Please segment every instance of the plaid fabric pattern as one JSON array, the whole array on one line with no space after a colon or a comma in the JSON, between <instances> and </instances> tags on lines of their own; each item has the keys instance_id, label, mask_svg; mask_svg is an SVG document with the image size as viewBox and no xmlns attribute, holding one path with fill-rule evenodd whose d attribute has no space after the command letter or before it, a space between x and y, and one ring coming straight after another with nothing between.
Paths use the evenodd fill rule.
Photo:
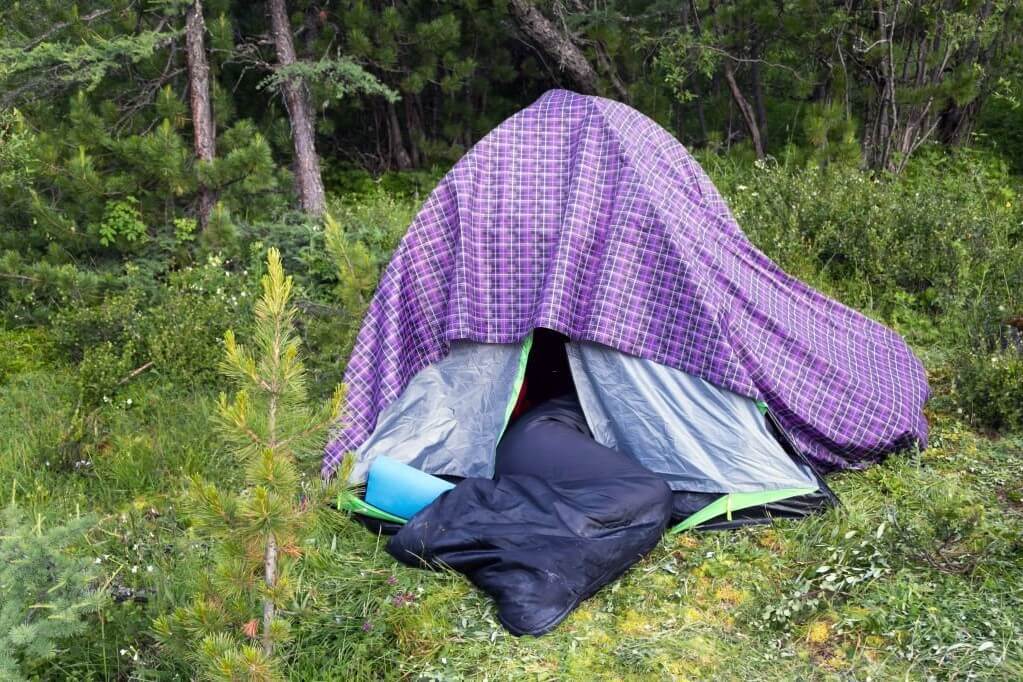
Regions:
<instances>
[{"instance_id":1,"label":"plaid fabric pattern","mask_svg":"<svg viewBox=\"0 0 1023 682\"><path fill-rule=\"evenodd\" d=\"M928 428L921 409L930 392L923 367L897 334L787 275L747 240L706 174L675 138L635 109L613 101L555 89L496 128L459 161L426 201L385 270L360 332L344 379L349 388L347 413L326 449L323 470L329 476L346 451L354 450L369 436L382 409L395 399L419 370L445 356L450 341L462 339L491 343L516 343L536 327L546 327L685 371L725 388L766 402L801 450L825 471L861 466L915 442L924 447Z\"/></svg>"}]
</instances>

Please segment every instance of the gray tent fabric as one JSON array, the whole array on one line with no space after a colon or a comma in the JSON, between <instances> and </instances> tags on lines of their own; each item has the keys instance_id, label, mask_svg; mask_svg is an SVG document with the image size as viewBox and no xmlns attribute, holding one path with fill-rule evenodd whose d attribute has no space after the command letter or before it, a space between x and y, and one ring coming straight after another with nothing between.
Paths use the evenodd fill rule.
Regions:
<instances>
[{"instance_id":1,"label":"gray tent fabric","mask_svg":"<svg viewBox=\"0 0 1023 682\"><path fill-rule=\"evenodd\" d=\"M521 380L529 340L518 344L484 344L454 341L447 356L417 373L399 397L381 413L371 436L359 447L350 479L352 483L365 483L370 465L377 456L384 455L430 474L488 478L493 477L496 447L506 425L512 400Z\"/></svg>"},{"instance_id":2,"label":"gray tent fabric","mask_svg":"<svg viewBox=\"0 0 1023 682\"><path fill-rule=\"evenodd\" d=\"M673 490L712 493L758 492L791 488L817 488L815 475L804 465L793 461L769 431L765 420L752 399L715 386L695 376L594 343L568 343L566 349L573 378L586 419L595 439L603 445L629 454L647 468L661 475Z\"/></svg>"}]
</instances>

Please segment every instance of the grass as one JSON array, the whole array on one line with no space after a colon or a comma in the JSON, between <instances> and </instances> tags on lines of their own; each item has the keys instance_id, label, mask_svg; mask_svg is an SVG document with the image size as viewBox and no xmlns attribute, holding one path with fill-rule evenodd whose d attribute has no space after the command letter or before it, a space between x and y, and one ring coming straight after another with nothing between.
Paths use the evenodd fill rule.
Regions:
<instances>
[{"instance_id":1,"label":"grass","mask_svg":"<svg viewBox=\"0 0 1023 682\"><path fill-rule=\"evenodd\" d=\"M1007 485L1019 485L1023 438L987 439L966 430L956 421L938 420L934 446L919 457L901 457L873 469L832 479L844 506L814 519L728 533L686 534L668 540L621 579L587 602L553 633L541 638L513 638L500 628L486 599L457 576L414 571L395 565L375 538L339 518L313 570L334 576L318 597L334 608L330 619L302 620L294 679L324 679L339 675L346 661L365 661L364 648L379 656L369 667L350 669L348 678L399 677L414 679L797 679L917 677L1019 679L1023 672L1023 567L1020 562L1023 515L998 494Z\"/></svg>"},{"instance_id":2,"label":"grass","mask_svg":"<svg viewBox=\"0 0 1023 682\"><path fill-rule=\"evenodd\" d=\"M902 332L927 366L934 396L929 405L932 434L928 450L894 456L882 465L829 479L844 504L819 517L746 530L670 537L628 573L586 602L549 636L517 639L502 630L486 597L457 575L408 569L391 559L379 539L337 512L323 510L323 523L293 577L297 596L287 609L295 631L286 666L292 680L408 680L1023 679L1023 431L995 434L969 425L991 411L989 386L1019 386L1018 375L988 362L972 381L974 399L963 402L962 349L966 302L990 310L1016 310L1020 260L1009 245L1023 214L1008 212L1000 185L988 195L925 166L925 176L952 189L919 193L911 182L878 186L850 174L834 189L825 175L716 170L748 234L791 272ZM210 562L211 546L192 531L177 505L192 473L231 487L239 474L211 425L216 391L183 385L200 364L212 375L209 319L244 324L234 307L196 294L154 318L167 359L123 385L96 409L79 407L81 372L56 350L57 326L0 331L0 493L51 524L89 510L101 518L78 550L103 565L109 587L121 600L42 672L47 679L190 679L189 667L157 647L149 631L153 618L187 601ZM302 316L317 389L331 386L354 328L347 317ZM344 215L347 227L381 263L413 208L384 198ZM335 303L329 264L316 244L293 266L322 289L305 292ZM223 271L193 272L209 298L226 286ZM935 242L956 245L963 260L923 259ZM992 238L962 245L956 234L982 229L990 218ZM103 310L75 322L88 332L103 325L108 315ZM112 348L150 338L130 315L132 332ZM988 280L1004 283L1006 296L991 298ZM109 316L128 316L113 302ZM178 374L161 374L161 366L178 368ZM977 164L962 165L972 179Z\"/></svg>"},{"instance_id":3,"label":"grass","mask_svg":"<svg viewBox=\"0 0 1023 682\"><path fill-rule=\"evenodd\" d=\"M289 664L292 679L796 679L924 677L1010 679L1023 678L1023 470L1023 437L990 437L972 431L950 414L934 414L931 447L921 454L900 456L867 471L843 474L830 480L844 505L820 517L734 532L691 534L670 538L622 578L588 601L552 634L541 638L512 638L498 625L488 599L455 574L435 574L401 567L384 552L384 543L336 512L325 511L322 530L296 578L300 597L289 607L297 630ZM106 565L112 586L128 597L106 616L96 636L72 644L52 673L54 677L101 678L181 673L155 649L147 630L152 616L183 600L209 549L191 535L174 508L185 478L195 472L226 478L232 474L208 421L213 395L179 392L156 375L139 379L116 403L103 406L101 419L75 419L74 377L69 370L55 366L18 373L8 380L0 402L0 483L26 507L53 522L87 508L104 515L84 549ZM72 422L96 430L77 447Z\"/></svg>"}]
</instances>

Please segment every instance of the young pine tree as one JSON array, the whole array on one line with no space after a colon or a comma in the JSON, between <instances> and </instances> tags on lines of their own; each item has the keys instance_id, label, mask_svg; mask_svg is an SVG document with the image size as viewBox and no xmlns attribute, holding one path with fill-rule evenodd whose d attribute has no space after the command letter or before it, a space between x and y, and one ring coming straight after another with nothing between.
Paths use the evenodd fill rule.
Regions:
<instances>
[{"instance_id":1,"label":"young pine tree","mask_svg":"<svg viewBox=\"0 0 1023 682\"><path fill-rule=\"evenodd\" d=\"M40 667L58 658L61 645L82 634L90 627L88 618L98 613L109 601L109 596L99 587L100 568L86 558L67 551L70 546L78 542L95 521L93 517L79 517L64 525L44 526L41 516L33 520L13 504L0 511L0 680L18 680L34 678Z\"/></svg>"},{"instance_id":2,"label":"young pine tree","mask_svg":"<svg viewBox=\"0 0 1023 682\"><path fill-rule=\"evenodd\" d=\"M336 420L344 400L340 386L324 406L312 408L307 401L305 369L300 355L300 341L294 330L295 309L291 304L293 278L285 276L278 250L270 249L267 260L268 272L262 279L263 293L255 308L256 324L252 350L238 343L230 330L225 336L226 355L221 368L238 388L232 400L222 393L217 423L243 470L243 490L231 493L215 483L193 479L189 496L189 511L195 523L212 541L216 565L192 602L155 623L156 633L168 647L186 646L203 674L210 679L273 680L282 674L274 656L275 646L288 639L288 623L279 610L293 595L288 571L302 555L302 540L313 531L318 505L328 492L316 475L304 476L300 469L301 455L319 451L325 432Z\"/></svg>"}]
</instances>

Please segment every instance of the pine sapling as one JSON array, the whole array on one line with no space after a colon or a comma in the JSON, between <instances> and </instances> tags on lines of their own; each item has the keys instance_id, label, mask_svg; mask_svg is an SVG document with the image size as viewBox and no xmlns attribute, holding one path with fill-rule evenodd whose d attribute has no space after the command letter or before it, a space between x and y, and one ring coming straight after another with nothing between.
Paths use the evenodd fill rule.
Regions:
<instances>
[{"instance_id":1,"label":"pine sapling","mask_svg":"<svg viewBox=\"0 0 1023 682\"><path fill-rule=\"evenodd\" d=\"M340 386L325 405L310 408L307 397L306 376L294 323L296 310L292 305L293 279L285 276L278 250L269 250L266 275L262 279L262 295L255 307L256 322L251 349L238 343L232 330L226 333L222 371L238 388L232 399L222 393L216 423L242 468L244 489L237 493L225 491L216 483L193 479L189 497L191 517L213 540L217 564L208 583L192 604L157 622L155 628L162 640L172 645L176 631L200 642L195 659L210 677L218 679L275 679L278 674L274 659L275 646L288 637L288 626L279 609L293 597L287 569L302 556L302 541L313 531L318 506L328 492L317 475L302 472L303 456L319 452L325 433L336 421L344 399Z\"/></svg>"}]
</instances>

